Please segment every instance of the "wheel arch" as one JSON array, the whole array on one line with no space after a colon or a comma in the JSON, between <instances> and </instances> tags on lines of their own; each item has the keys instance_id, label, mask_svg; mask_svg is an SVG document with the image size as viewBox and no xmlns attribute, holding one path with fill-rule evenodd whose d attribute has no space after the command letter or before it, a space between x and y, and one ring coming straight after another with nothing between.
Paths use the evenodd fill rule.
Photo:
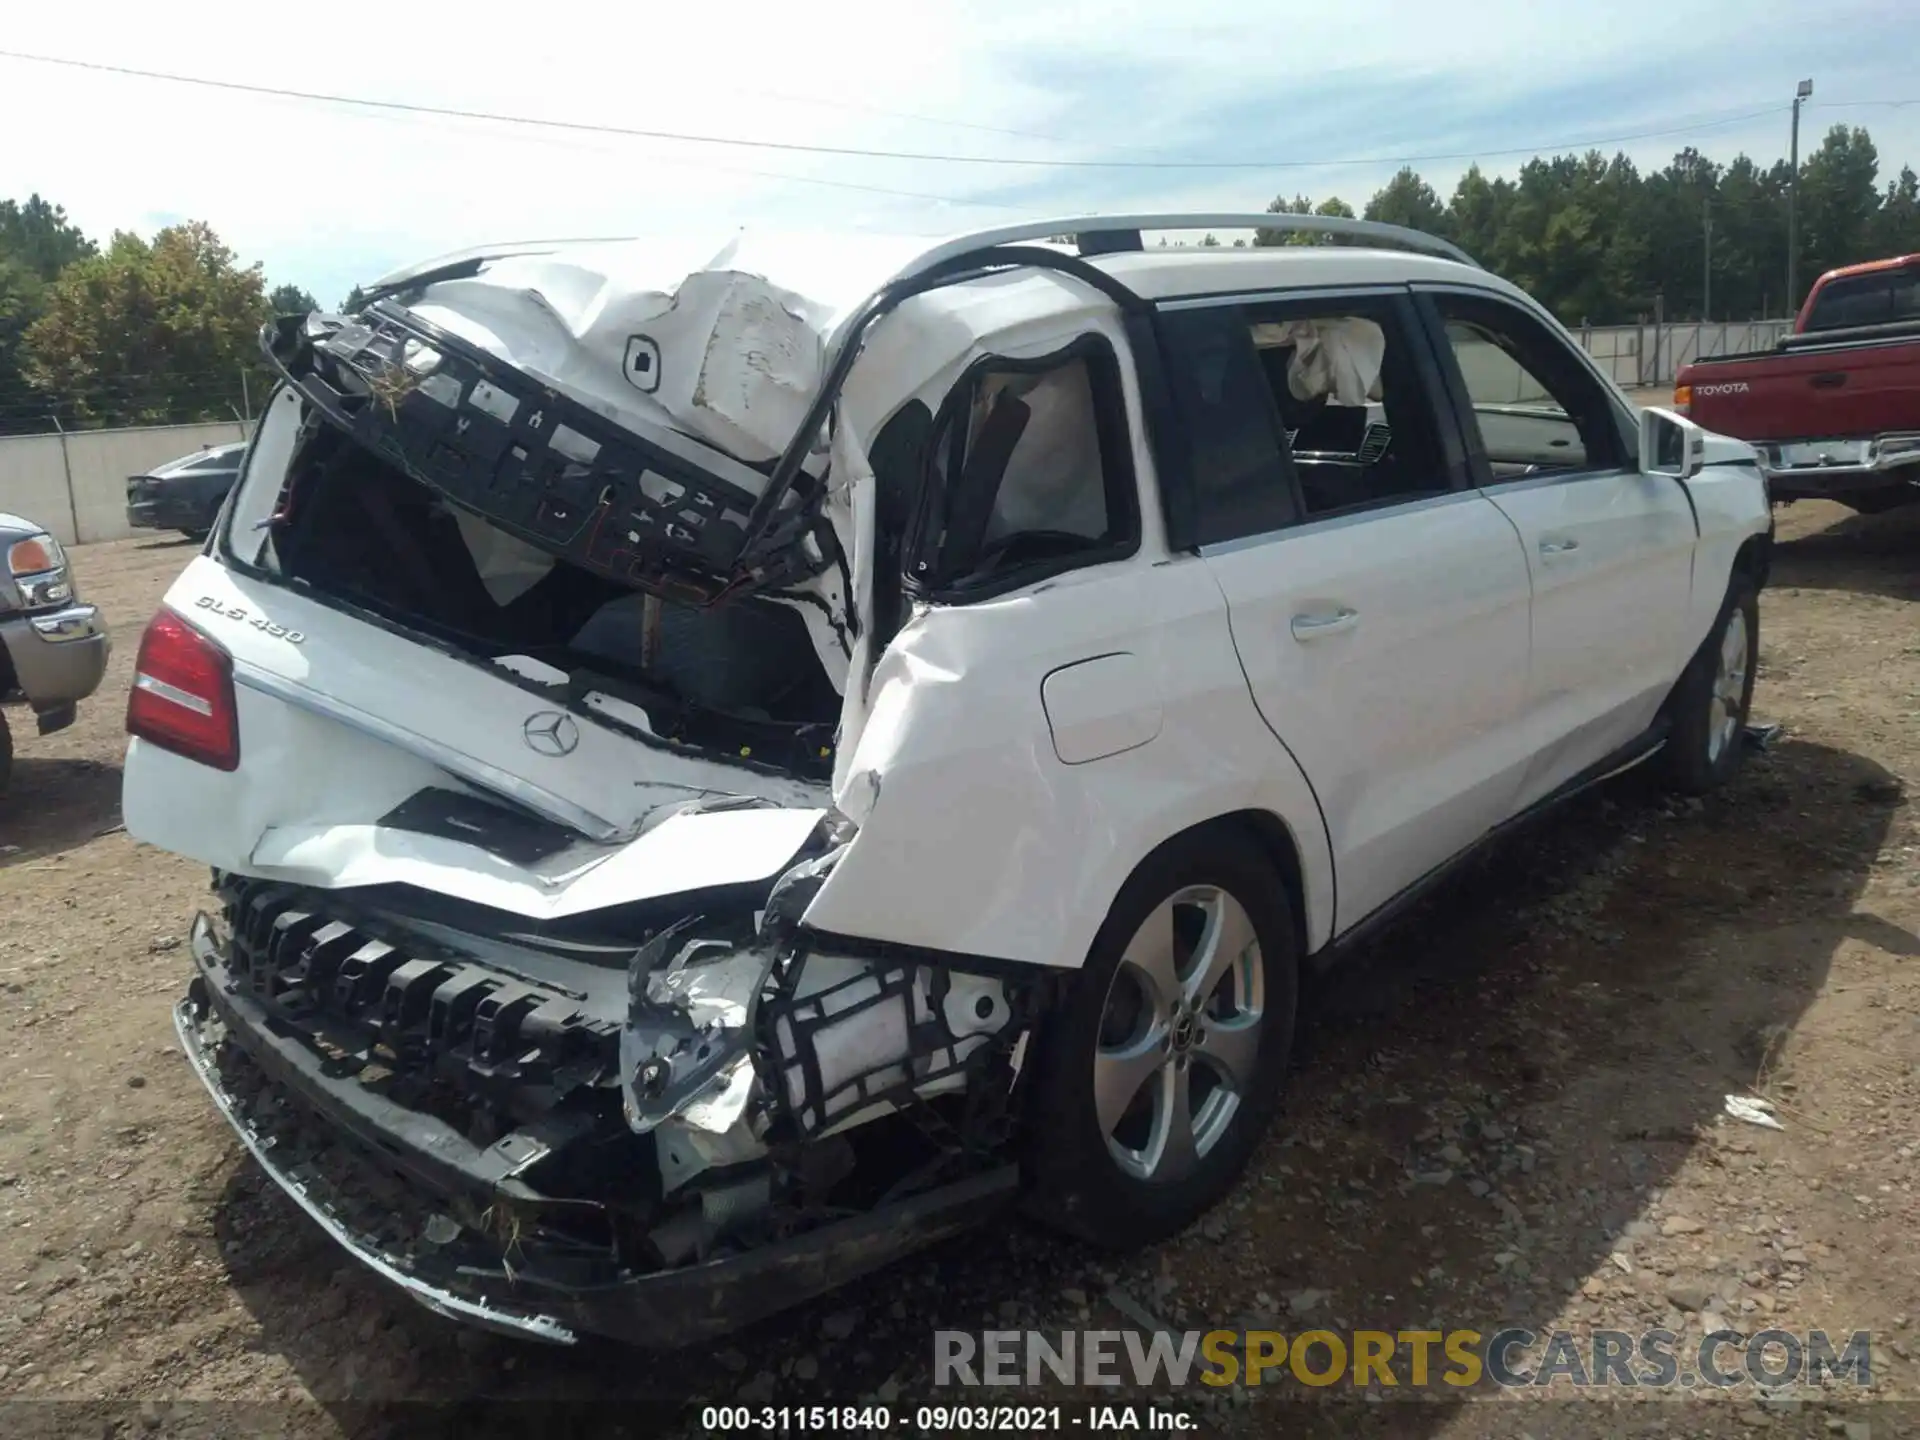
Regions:
<instances>
[{"instance_id":1,"label":"wheel arch","mask_svg":"<svg viewBox=\"0 0 1920 1440\"><path fill-rule=\"evenodd\" d=\"M1764 589L1769 577L1772 554L1772 537L1770 533L1751 535L1741 544L1734 557L1729 579L1737 577L1750 580L1756 590Z\"/></svg>"},{"instance_id":2,"label":"wheel arch","mask_svg":"<svg viewBox=\"0 0 1920 1440\"><path fill-rule=\"evenodd\" d=\"M1305 876L1299 848L1289 824L1271 809L1243 808L1196 822L1167 837L1139 860L1115 892L1116 900L1137 875L1158 861L1170 849L1192 843L1196 837L1216 835L1249 846L1274 869L1282 883L1289 912L1297 961L1305 966L1311 942L1307 927Z\"/></svg>"},{"instance_id":3,"label":"wheel arch","mask_svg":"<svg viewBox=\"0 0 1920 1440\"><path fill-rule=\"evenodd\" d=\"M1770 571L1772 544L1771 528L1764 532L1748 535L1736 548L1725 573L1724 581L1713 590L1710 607L1697 602L1694 611L1695 624L1686 660L1662 704L1661 714L1670 714L1676 696L1697 658L1700 648L1710 639L1736 584L1749 581L1756 592L1764 588ZM1701 590L1696 574L1696 602ZM1716 579L1719 572L1709 571Z\"/></svg>"}]
</instances>

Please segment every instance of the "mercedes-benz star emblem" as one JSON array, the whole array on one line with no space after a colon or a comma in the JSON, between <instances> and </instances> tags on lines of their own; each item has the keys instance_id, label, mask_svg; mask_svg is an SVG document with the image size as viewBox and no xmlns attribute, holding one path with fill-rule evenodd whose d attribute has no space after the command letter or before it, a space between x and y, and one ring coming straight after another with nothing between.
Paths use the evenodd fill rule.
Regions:
<instances>
[{"instance_id":1,"label":"mercedes-benz star emblem","mask_svg":"<svg viewBox=\"0 0 1920 1440\"><path fill-rule=\"evenodd\" d=\"M529 748L540 754L552 757L560 757L573 753L579 742L579 732L574 720L562 712L547 710L534 713L523 723L523 737Z\"/></svg>"}]
</instances>

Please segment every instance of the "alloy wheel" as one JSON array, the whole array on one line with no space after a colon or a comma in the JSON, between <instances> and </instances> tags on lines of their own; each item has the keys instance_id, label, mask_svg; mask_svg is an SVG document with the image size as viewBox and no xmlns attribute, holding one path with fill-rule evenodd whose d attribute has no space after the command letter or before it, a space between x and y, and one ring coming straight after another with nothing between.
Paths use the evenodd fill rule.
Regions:
<instances>
[{"instance_id":1,"label":"alloy wheel","mask_svg":"<svg viewBox=\"0 0 1920 1440\"><path fill-rule=\"evenodd\" d=\"M1731 610L1722 636L1711 694L1707 738L1709 764L1716 764L1737 738L1742 721L1741 709L1746 687L1748 663L1748 631L1745 613L1737 607Z\"/></svg>"},{"instance_id":2,"label":"alloy wheel","mask_svg":"<svg viewBox=\"0 0 1920 1440\"><path fill-rule=\"evenodd\" d=\"M1094 1095L1098 1121L1110 1154L1126 1173L1146 1181L1169 1184L1185 1177L1226 1136L1249 1093L1256 1073L1265 1000L1262 955L1254 927L1244 907L1222 888L1202 885L1182 890L1152 910L1125 948L1106 997L1094 1059Z\"/></svg>"}]
</instances>

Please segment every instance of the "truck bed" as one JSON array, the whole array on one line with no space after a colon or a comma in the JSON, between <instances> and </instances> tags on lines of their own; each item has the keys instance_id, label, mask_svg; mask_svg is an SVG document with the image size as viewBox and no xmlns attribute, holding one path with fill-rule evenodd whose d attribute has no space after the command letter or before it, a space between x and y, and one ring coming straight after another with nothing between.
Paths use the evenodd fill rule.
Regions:
<instances>
[{"instance_id":1,"label":"truck bed","mask_svg":"<svg viewBox=\"0 0 1920 1440\"><path fill-rule=\"evenodd\" d=\"M1798 336L1780 349L1696 361L1682 368L1676 379L1676 392L1684 392L1691 418L1705 428L1751 442L1838 438L1868 438L1891 432L1920 429L1920 322Z\"/></svg>"}]
</instances>

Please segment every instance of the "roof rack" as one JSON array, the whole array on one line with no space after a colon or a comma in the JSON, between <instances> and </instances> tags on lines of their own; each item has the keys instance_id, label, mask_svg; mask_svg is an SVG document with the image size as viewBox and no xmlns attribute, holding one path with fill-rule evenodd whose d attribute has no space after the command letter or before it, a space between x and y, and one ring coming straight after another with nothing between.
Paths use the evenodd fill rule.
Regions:
<instances>
[{"instance_id":1,"label":"roof rack","mask_svg":"<svg viewBox=\"0 0 1920 1440\"><path fill-rule=\"evenodd\" d=\"M1275 213L1222 212L1218 213L1168 213L1113 216L1088 215L1036 221L957 236L925 252L895 275L895 280L909 279L963 255L1004 245L1072 236L1082 256L1144 250L1143 231L1201 231L1244 229L1323 234L1369 240L1480 268L1468 254L1444 239L1406 227L1345 217Z\"/></svg>"},{"instance_id":2,"label":"roof rack","mask_svg":"<svg viewBox=\"0 0 1920 1440\"><path fill-rule=\"evenodd\" d=\"M923 253L892 278L909 279L958 256L993 247L1072 236L1082 257L1145 250L1142 232L1254 229L1294 233L1316 233L1372 240L1481 268L1467 253L1443 239L1407 227L1337 216L1227 212L1219 213L1161 213L1119 216L1085 215L978 231L949 238ZM399 268L363 287L369 295L384 294L434 280L475 273L484 264L514 256L548 253L564 246L615 243L636 237L586 237L502 242L465 248Z\"/></svg>"}]
</instances>

